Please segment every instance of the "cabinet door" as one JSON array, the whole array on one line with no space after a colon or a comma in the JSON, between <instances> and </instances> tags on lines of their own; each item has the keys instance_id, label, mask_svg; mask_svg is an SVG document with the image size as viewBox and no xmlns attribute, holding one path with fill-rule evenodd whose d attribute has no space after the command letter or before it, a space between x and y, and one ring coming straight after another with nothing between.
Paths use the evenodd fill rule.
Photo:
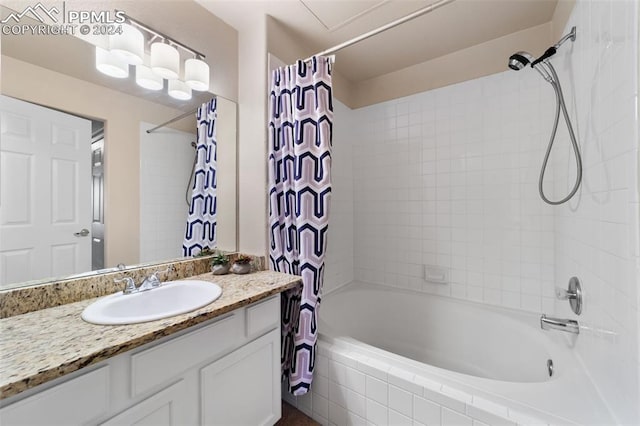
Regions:
<instances>
[{"instance_id":1,"label":"cabinet door","mask_svg":"<svg viewBox=\"0 0 640 426\"><path fill-rule=\"evenodd\" d=\"M34 426L41 425L45 426L60 425L70 426L86 424L106 414L109 406L109 366L104 366L74 378L28 397L5 407L0 410L0 426L12 426L23 425Z\"/></svg>"},{"instance_id":2,"label":"cabinet door","mask_svg":"<svg viewBox=\"0 0 640 426\"><path fill-rule=\"evenodd\" d=\"M201 369L201 408L203 425L245 426L250 425L273 425L281 416L280 393L280 330L276 329L215 362Z\"/></svg>"},{"instance_id":3,"label":"cabinet door","mask_svg":"<svg viewBox=\"0 0 640 426\"><path fill-rule=\"evenodd\" d=\"M188 396L185 392L184 379L157 393L101 424L105 426L128 425L151 426L164 426L181 425L185 424L185 400Z\"/></svg>"}]
</instances>

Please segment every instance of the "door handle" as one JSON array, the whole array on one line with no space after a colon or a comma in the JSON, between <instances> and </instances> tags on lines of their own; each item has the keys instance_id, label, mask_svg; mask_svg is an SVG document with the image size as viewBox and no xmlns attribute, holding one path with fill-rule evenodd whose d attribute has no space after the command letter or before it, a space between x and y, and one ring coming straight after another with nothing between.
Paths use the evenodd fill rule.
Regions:
<instances>
[{"instance_id":1,"label":"door handle","mask_svg":"<svg viewBox=\"0 0 640 426\"><path fill-rule=\"evenodd\" d=\"M79 237L85 237L89 235L90 233L91 232L87 229L83 229L79 232L75 232L74 235L74 236Z\"/></svg>"}]
</instances>

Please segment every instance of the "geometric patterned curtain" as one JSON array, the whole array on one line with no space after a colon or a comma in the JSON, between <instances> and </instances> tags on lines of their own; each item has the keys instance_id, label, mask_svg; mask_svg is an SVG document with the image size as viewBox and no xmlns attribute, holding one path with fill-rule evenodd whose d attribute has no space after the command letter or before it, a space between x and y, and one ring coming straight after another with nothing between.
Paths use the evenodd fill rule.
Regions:
<instances>
[{"instance_id":1,"label":"geometric patterned curtain","mask_svg":"<svg viewBox=\"0 0 640 426\"><path fill-rule=\"evenodd\" d=\"M213 249L216 245L217 234L216 230L217 224L216 218L217 206L217 178L216 174L217 160L217 142L216 138L217 116L217 100L214 98L204 104L197 110L197 143L196 152L197 158L194 170L192 192L183 245L183 256L188 257L198 254L202 249L207 248Z\"/></svg>"},{"instance_id":2,"label":"geometric patterned curtain","mask_svg":"<svg viewBox=\"0 0 640 426\"><path fill-rule=\"evenodd\" d=\"M333 111L330 62L328 57L314 57L308 64L303 61L273 71L270 92L269 153L269 185L270 265L273 270L302 276L302 289L285 292L282 297L282 372L292 394L301 395L307 392L312 382L316 351L318 314L324 275L324 259L326 250L331 192L331 159Z\"/></svg>"}]
</instances>

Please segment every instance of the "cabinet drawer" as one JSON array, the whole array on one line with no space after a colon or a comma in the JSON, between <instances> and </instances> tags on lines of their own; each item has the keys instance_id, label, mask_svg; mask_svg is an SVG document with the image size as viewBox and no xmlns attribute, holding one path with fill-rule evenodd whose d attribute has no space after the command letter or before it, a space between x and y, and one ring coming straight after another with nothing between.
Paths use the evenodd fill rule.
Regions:
<instances>
[{"instance_id":1,"label":"cabinet drawer","mask_svg":"<svg viewBox=\"0 0 640 426\"><path fill-rule=\"evenodd\" d=\"M249 307L246 310L246 334L249 339L256 337L276 327L280 322L280 295L276 296Z\"/></svg>"},{"instance_id":2,"label":"cabinet drawer","mask_svg":"<svg viewBox=\"0 0 640 426\"><path fill-rule=\"evenodd\" d=\"M185 400L188 396L184 381L181 380L176 383L144 400L140 402L100 425L105 426L140 425L182 425L190 423L186 420L184 410Z\"/></svg>"},{"instance_id":3,"label":"cabinet drawer","mask_svg":"<svg viewBox=\"0 0 640 426\"><path fill-rule=\"evenodd\" d=\"M10 405L0 410L0 418L3 426L22 425L78 425L85 424L106 413L109 405L109 366L105 366L65 382Z\"/></svg>"},{"instance_id":4,"label":"cabinet drawer","mask_svg":"<svg viewBox=\"0 0 640 426\"><path fill-rule=\"evenodd\" d=\"M220 355L229 349L235 347L243 341L244 312L240 309L214 323L131 356L131 389L134 397L146 392L163 383L176 377L182 372L202 362Z\"/></svg>"}]
</instances>

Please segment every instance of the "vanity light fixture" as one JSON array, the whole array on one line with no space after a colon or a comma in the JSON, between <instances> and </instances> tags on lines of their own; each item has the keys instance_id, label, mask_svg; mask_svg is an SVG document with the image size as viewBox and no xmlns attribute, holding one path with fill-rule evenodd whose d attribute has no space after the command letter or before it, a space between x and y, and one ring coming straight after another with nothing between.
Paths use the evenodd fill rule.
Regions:
<instances>
[{"instance_id":1,"label":"vanity light fixture","mask_svg":"<svg viewBox=\"0 0 640 426\"><path fill-rule=\"evenodd\" d=\"M138 65L143 63L144 59L144 36L139 29L130 24L122 24L122 30L121 34L114 34L109 36L109 45L111 53L121 56L128 64Z\"/></svg>"},{"instance_id":2,"label":"vanity light fixture","mask_svg":"<svg viewBox=\"0 0 640 426\"><path fill-rule=\"evenodd\" d=\"M180 100L187 100L191 99L192 95L191 89L185 82L180 80L175 79L173 80L169 80L168 85L168 94L173 98Z\"/></svg>"},{"instance_id":3,"label":"vanity light fixture","mask_svg":"<svg viewBox=\"0 0 640 426\"><path fill-rule=\"evenodd\" d=\"M127 78L129 74L129 65L123 58L116 55L105 49L96 46L96 69L102 73L111 77L118 78Z\"/></svg>"},{"instance_id":4,"label":"vanity light fixture","mask_svg":"<svg viewBox=\"0 0 640 426\"><path fill-rule=\"evenodd\" d=\"M160 42L151 43L151 63L150 67L153 72L164 79L176 79L179 77L180 65L180 55L177 49L171 45Z\"/></svg>"},{"instance_id":5,"label":"vanity light fixture","mask_svg":"<svg viewBox=\"0 0 640 426\"><path fill-rule=\"evenodd\" d=\"M138 85L144 88L155 91L162 90L164 85L162 77L161 77L154 73L148 66L142 64L136 66L136 74L135 78Z\"/></svg>"},{"instance_id":6,"label":"vanity light fixture","mask_svg":"<svg viewBox=\"0 0 640 426\"><path fill-rule=\"evenodd\" d=\"M208 64L198 57L185 60L185 82L191 89L199 91L205 91L209 89L209 84L210 70Z\"/></svg>"},{"instance_id":7,"label":"vanity light fixture","mask_svg":"<svg viewBox=\"0 0 640 426\"><path fill-rule=\"evenodd\" d=\"M184 100L192 99L192 90L205 91L209 90L210 76L210 69L208 64L204 61L205 55L171 38L124 14L126 21L122 26L121 34L109 36L109 51L96 46L96 68L101 72L116 78L126 78L129 74L129 64L135 65L135 80L138 85L149 90L161 90L164 86L164 79L168 80L168 94L175 99ZM184 64L184 80L180 80L181 57L179 48L193 57L186 60ZM149 44L149 60L145 62L145 43Z\"/></svg>"}]
</instances>

